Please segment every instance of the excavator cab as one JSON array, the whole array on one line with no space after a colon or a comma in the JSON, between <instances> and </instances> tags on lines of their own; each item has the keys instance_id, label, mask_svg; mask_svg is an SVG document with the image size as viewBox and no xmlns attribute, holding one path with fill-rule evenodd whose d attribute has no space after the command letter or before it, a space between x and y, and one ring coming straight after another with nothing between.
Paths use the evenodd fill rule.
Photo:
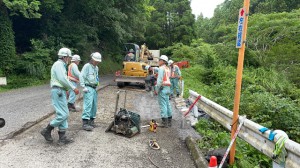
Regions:
<instances>
[{"instance_id":1,"label":"excavator cab","mask_svg":"<svg viewBox=\"0 0 300 168\"><path fill-rule=\"evenodd\" d=\"M133 50L133 54L134 56L132 60L134 62L139 62L140 56L140 49L138 45L133 43L125 43L124 46L124 55L126 58L126 55L130 53L130 50Z\"/></svg>"}]
</instances>

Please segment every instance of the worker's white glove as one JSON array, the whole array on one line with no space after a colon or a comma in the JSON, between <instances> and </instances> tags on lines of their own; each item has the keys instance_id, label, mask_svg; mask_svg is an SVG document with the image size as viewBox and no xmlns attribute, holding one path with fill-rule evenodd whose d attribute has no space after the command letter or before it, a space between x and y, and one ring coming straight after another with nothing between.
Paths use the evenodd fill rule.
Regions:
<instances>
[{"instance_id":1,"label":"worker's white glove","mask_svg":"<svg viewBox=\"0 0 300 168\"><path fill-rule=\"evenodd\" d=\"M89 92L89 91L85 86L82 91L86 93Z\"/></svg>"}]
</instances>

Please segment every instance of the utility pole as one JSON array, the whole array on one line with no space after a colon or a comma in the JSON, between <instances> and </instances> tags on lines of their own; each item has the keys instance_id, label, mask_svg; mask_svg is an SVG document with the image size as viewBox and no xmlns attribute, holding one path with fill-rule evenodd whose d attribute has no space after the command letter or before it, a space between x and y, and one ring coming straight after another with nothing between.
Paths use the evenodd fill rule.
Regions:
<instances>
[{"instance_id":1,"label":"utility pole","mask_svg":"<svg viewBox=\"0 0 300 168\"><path fill-rule=\"evenodd\" d=\"M242 81L243 67L244 62L245 44L246 40L247 28L249 12L250 0L244 0L244 7L240 9L239 15L238 26L237 40L236 47L239 48L238 64L237 67L236 82L235 95L234 100L233 115L231 131L231 139L233 139L234 135L237 130L239 111L240 98ZM234 162L236 142L234 140L234 142L230 151L230 164L231 166Z\"/></svg>"}]
</instances>

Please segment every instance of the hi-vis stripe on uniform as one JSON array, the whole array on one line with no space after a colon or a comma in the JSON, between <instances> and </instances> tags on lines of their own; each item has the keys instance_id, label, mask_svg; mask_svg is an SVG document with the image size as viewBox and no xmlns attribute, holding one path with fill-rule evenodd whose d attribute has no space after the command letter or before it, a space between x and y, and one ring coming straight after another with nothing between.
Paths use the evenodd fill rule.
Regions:
<instances>
[{"instance_id":1,"label":"hi-vis stripe on uniform","mask_svg":"<svg viewBox=\"0 0 300 168\"><path fill-rule=\"evenodd\" d=\"M176 68L180 68L176 65L173 65L172 72L171 73L171 77L174 77L172 78L177 77L175 74Z\"/></svg>"},{"instance_id":2,"label":"hi-vis stripe on uniform","mask_svg":"<svg viewBox=\"0 0 300 168\"><path fill-rule=\"evenodd\" d=\"M164 73L162 85L165 86L171 86L171 83L169 78L170 76L170 69L166 66L165 65L163 66L164 70L165 73Z\"/></svg>"},{"instance_id":3,"label":"hi-vis stripe on uniform","mask_svg":"<svg viewBox=\"0 0 300 168\"><path fill-rule=\"evenodd\" d=\"M72 75L71 70L72 72L72 67L74 63L71 63L68 68L68 76L69 80L76 82L79 82L79 79Z\"/></svg>"}]
</instances>

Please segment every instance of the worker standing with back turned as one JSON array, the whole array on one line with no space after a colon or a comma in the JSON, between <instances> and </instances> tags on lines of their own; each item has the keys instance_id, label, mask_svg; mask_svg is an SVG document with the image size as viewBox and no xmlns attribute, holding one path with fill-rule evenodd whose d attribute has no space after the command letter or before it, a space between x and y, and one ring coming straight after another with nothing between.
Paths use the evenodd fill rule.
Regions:
<instances>
[{"instance_id":1,"label":"worker standing with back turned","mask_svg":"<svg viewBox=\"0 0 300 168\"><path fill-rule=\"evenodd\" d=\"M155 90L158 95L158 100L161 112L162 123L162 127L171 127L172 117L172 110L169 99L170 91L170 87L171 85L169 77L170 75L170 69L167 67L168 63L168 58L166 55L162 55L159 59L159 65L157 81L155 88Z\"/></svg>"},{"instance_id":2,"label":"worker standing with back turned","mask_svg":"<svg viewBox=\"0 0 300 168\"><path fill-rule=\"evenodd\" d=\"M77 95L80 91L68 80L67 75L66 67L72 57L70 49L66 48L61 48L58 53L58 55L59 59L54 63L51 69L51 95L52 103L55 109L56 115L55 119L52 120L47 126L47 127L42 130L41 133L48 142L52 142L53 140L51 133L54 128L54 127L58 127L58 131L59 139L58 143L61 144L67 144L73 142L73 140L67 138L65 134L68 127L68 122L69 112L67 104L66 91L70 89L72 89Z\"/></svg>"},{"instance_id":3,"label":"worker standing with back turned","mask_svg":"<svg viewBox=\"0 0 300 168\"><path fill-rule=\"evenodd\" d=\"M170 97L173 98L174 90L175 88L176 92L176 97L179 97L179 88L178 83L181 76L181 72L178 66L174 64L175 63L171 60L169 60L169 63L168 61L170 67L171 73L170 79L171 83L171 92Z\"/></svg>"},{"instance_id":4,"label":"worker standing with back turned","mask_svg":"<svg viewBox=\"0 0 300 168\"><path fill-rule=\"evenodd\" d=\"M68 77L72 84L73 84L76 88L79 82L79 79L80 71L78 70L78 66L81 60L79 55L73 55L72 60L71 58L71 63L68 67ZM70 112L71 111L75 112L77 111L75 106L76 96L73 90L69 90L68 107Z\"/></svg>"},{"instance_id":5,"label":"worker standing with back turned","mask_svg":"<svg viewBox=\"0 0 300 168\"><path fill-rule=\"evenodd\" d=\"M99 78L98 73L99 69L97 65L102 61L102 57L100 53L99 52L95 52L91 54L91 59L89 63L86 63L82 69L80 76L80 84L83 88L84 95L83 96L83 107L82 118L83 124L82 128L87 131L92 131L95 126L95 121L97 109L98 96L97 91L96 89L99 84Z\"/></svg>"}]
</instances>

